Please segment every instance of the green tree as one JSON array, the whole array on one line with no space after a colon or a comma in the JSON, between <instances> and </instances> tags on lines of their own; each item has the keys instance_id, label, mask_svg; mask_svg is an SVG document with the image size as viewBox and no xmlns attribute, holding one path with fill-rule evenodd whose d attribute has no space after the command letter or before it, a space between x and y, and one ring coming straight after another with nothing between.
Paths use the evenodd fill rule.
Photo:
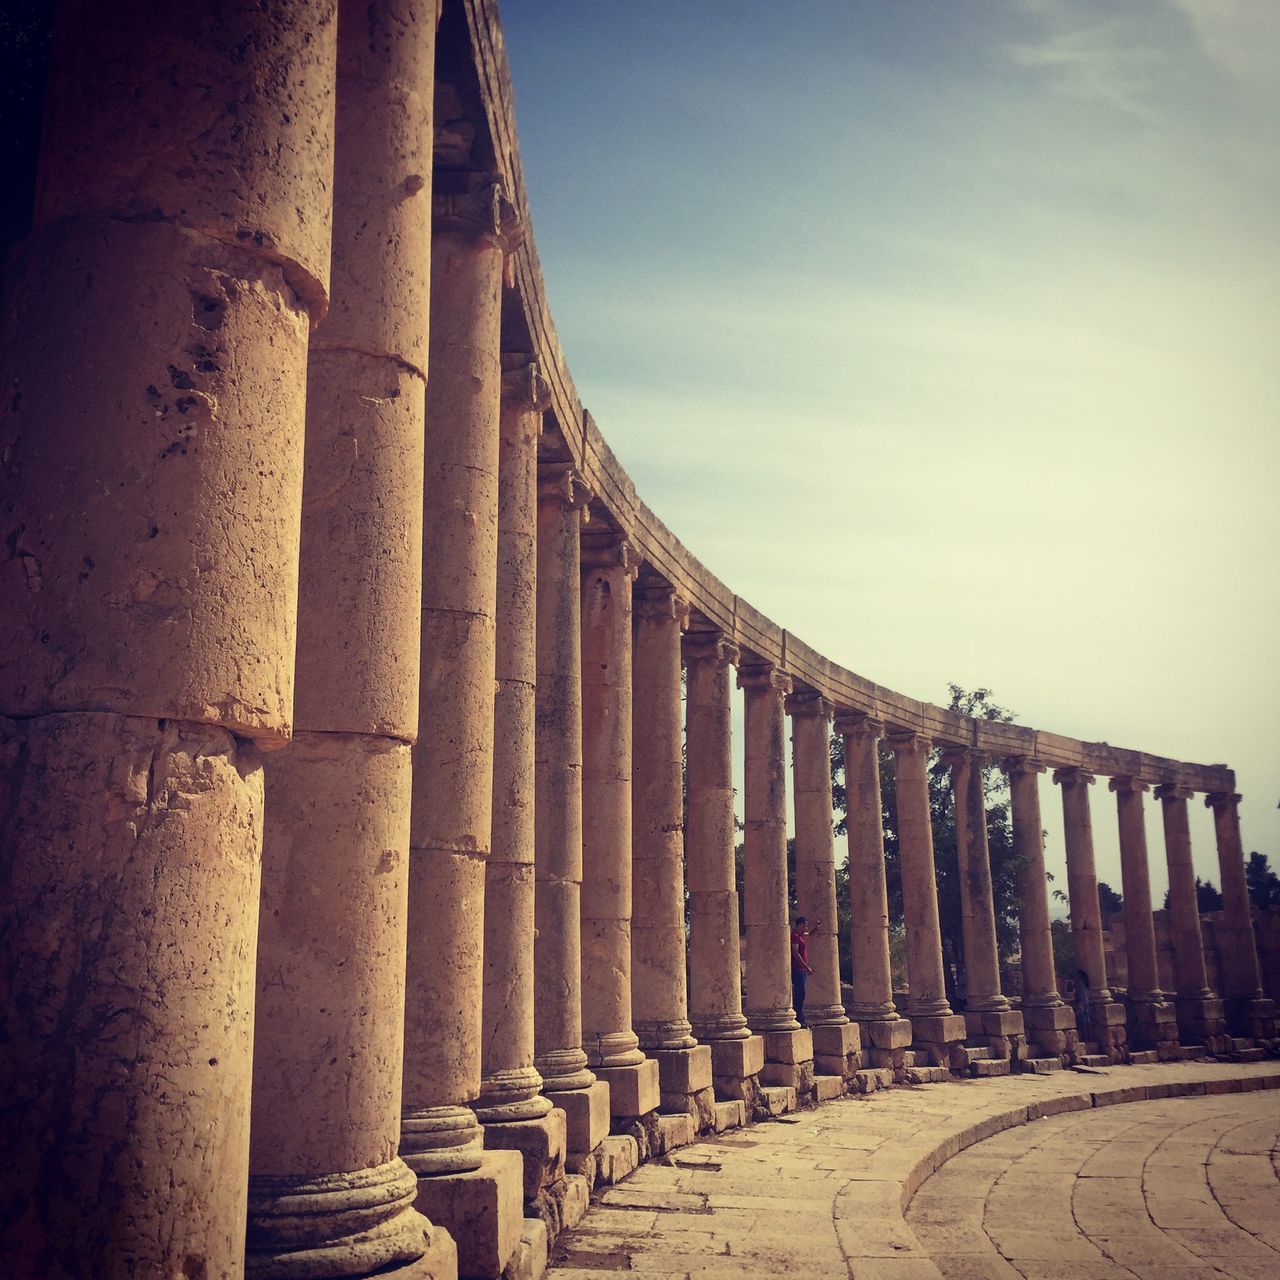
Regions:
<instances>
[{"instance_id":1,"label":"green tree","mask_svg":"<svg viewBox=\"0 0 1280 1280\"><path fill-rule=\"evenodd\" d=\"M1123 896L1105 882L1098 881L1098 890L1101 913L1105 922L1108 918L1123 911Z\"/></svg>"},{"instance_id":2,"label":"green tree","mask_svg":"<svg viewBox=\"0 0 1280 1280\"><path fill-rule=\"evenodd\" d=\"M1268 856L1255 851L1250 854L1246 867L1246 877L1250 901L1258 910L1266 910L1280 905L1280 876L1270 869Z\"/></svg>"},{"instance_id":3,"label":"green tree","mask_svg":"<svg viewBox=\"0 0 1280 1280\"><path fill-rule=\"evenodd\" d=\"M1223 906L1222 894L1211 881L1204 881L1198 876L1195 883L1196 887L1198 911L1202 913L1217 911L1221 910ZM1166 890L1163 903L1163 907L1166 911L1170 909L1171 895L1170 891Z\"/></svg>"}]
</instances>

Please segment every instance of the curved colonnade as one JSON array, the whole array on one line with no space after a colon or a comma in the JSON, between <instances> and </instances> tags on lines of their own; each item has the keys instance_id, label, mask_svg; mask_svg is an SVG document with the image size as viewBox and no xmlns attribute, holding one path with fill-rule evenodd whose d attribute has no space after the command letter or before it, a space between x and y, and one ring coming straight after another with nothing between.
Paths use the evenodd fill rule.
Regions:
<instances>
[{"instance_id":1,"label":"curved colonnade","mask_svg":"<svg viewBox=\"0 0 1280 1280\"><path fill-rule=\"evenodd\" d=\"M0 635L5 1035L9 1061L0 1188L5 1251L21 1275L336 1276L521 1275L591 1188L684 1141L919 1068L997 1074L1016 1062L1177 1054L1179 1040L1219 1052L1275 1032L1257 977L1232 772L969 718L888 691L830 662L727 591L646 508L577 397L551 323L529 227L497 7L487 1L234 4L219 10L67 1L56 31L33 230L10 264L5 293L6 620ZM786 722L793 733L798 895L817 918L836 919L828 733L844 734L853 896L853 999L845 1010L833 930L815 935L806 1027L791 1004L786 825ZM1095 992L1087 1041L1055 989L1039 809L1039 773L1062 785L1073 926ZM945 995L926 773L935 746L951 764L962 858L968 1009L954 1014ZM1023 998L1015 1009L999 987L981 774L997 761L1010 775L1022 905ZM1131 986L1123 1003L1106 990L1087 786L1099 774L1118 795ZM1214 808L1226 909L1241 942L1223 999L1207 987L1185 813L1195 792ZM891 992L878 769L880 739L895 753L911 996L900 1012ZM1154 784L1164 815L1180 991L1166 1002L1157 979L1141 791ZM735 680L746 702L744 943L735 886L730 701Z\"/></svg>"}]
</instances>

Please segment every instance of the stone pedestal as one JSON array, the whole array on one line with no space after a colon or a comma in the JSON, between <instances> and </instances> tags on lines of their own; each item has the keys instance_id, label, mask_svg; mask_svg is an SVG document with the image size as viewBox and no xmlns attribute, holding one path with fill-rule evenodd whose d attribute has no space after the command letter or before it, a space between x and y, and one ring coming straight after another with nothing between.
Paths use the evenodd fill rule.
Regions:
<instances>
[{"instance_id":1,"label":"stone pedestal","mask_svg":"<svg viewBox=\"0 0 1280 1280\"><path fill-rule=\"evenodd\" d=\"M566 1118L566 1146L569 1157L589 1155L610 1132L610 1088L604 1080L593 1080L589 1086L567 1091L547 1091L546 1095L555 1106L563 1110Z\"/></svg>"},{"instance_id":2,"label":"stone pedestal","mask_svg":"<svg viewBox=\"0 0 1280 1280\"><path fill-rule=\"evenodd\" d=\"M858 1025L849 1021L842 1024L826 1024L811 1028L815 1071L828 1075L837 1075L847 1079L853 1076L862 1066L861 1037Z\"/></svg>"},{"instance_id":3,"label":"stone pedestal","mask_svg":"<svg viewBox=\"0 0 1280 1280\"><path fill-rule=\"evenodd\" d=\"M716 1098L727 1101L745 1101L754 1106L759 1090L758 1077L763 1068L765 1060L764 1036L753 1035L740 1039L715 1041L711 1042L713 1086Z\"/></svg>"},{"instance_id":4,"label":"stone pedestal","mask_svg":"<svg viewBox=\"0 0 1280 1280\"><path fill-rule=\"evenodd\" d=\"M890 1019L864 1020L858 1023L863 1047L863 1055L868 1066L879 1069L884 1067L899 1073L904 1067L906 1053L913 1041L913 1028L911 1019L896 1017Z\"/></svg>"},{"instance_id":5,"label":"stone pedestal","mask_svg":"<svg viewBox=\"0 0 1280 1280\"><path fill-rule=\"evenodd\" d=\"M638 1063L615 1067L598 1066L594 1068L596 1076L609 1085L611 1115L617 1120L627 1121L636 1119L658 1109L660 1101L659 1065L653 1058L647 1058Z\"/></svg>"},{"instance_id":6,"label":"stone pedestal","mask_svg":"<svg viewBox=\"0 0 1280 1280\"><path fill-rule=\"evenodd\" d=\"M945 1067L960 1070L966 1063L959 1053L966 1036L966 1021L963 1015L949 1014L937 1016L913 1015L911 1020L912 1034L912 1049L928 1056L928 1065Z\"/></svg>"},{"instance_id":7,"label":"stone pedestal","mask_svg":"<svg viewBox=\"0 0 1280 1280\"><path fill-rule=\"evenodd\" d=\"M1264 997L1245 996L1225 998L1223 1003L1228 1033L1234 1036L1246 1037L1256 1040L1271 1040L1276 1037L1277 1025L1277 1009L1275 1001Z\"/></svg>"},{"instance_id":8,"label":"stone pedestal","mask_svg":"<svg viewBox=\"0 0 1280 1280\"><path fill-rule=\"evenodd\" d=\"M653 1055L658 1064L660 1076L660 1106L664 1113L686 1113L693 1117L696 1131L709 1129L714 1121L714 1105L712 1055L711 1047L699 1045L687 1049L655 1051Z\"/></svg>"},{"instance_id":9,"label":"stone pedestal","mask_svg":"<svg viewBox=\"0 0 1280 1280\"><path fill-rule=\"evenodd\" d=\"M795 1088L798 1096L812 1094L814 1070L814 1053L812 1032L808 1028L765 1033L765 1064L760 1074L761 1083Z\"/></svg>"},{"instance_id":10,"label":"stone pedestal","mask_svg":"<svg viewBox=\"0 0 1280 1280\"><path fill-rule=\"evenodd\" d=\"M1025 1007L1022 1011L1028 1042L1034 1056L1062 1057L1073 1055L1078 1044L1074 1011L1064 1003L1054 1006L1037 1006Z\"/></svg>"},{"instance_id":11,"label":"stone pedestal","mask_svg":"<svg viewBox=\"0 0 1280 1280\"><path fill-rule=\"evenodd\" d=\"M1115 1000L1090 1000L1088 1028L1076 1027L1082 1044L1081 1052L1085 1052L1084 1043L1092 1043L1096 1048L1096 1052L1108 1056L1113 1063L1124 1062L1127 1057L1127 1013L1124 1004Z\"/></svg>"},{"instance_id":12,"label":"stone pedestal","mask_svg":"<svg viewBox=\"0 0 1280 1280\"><path fill-rule=\"evenodd\" d=\"M484 1150L478 1167L469 1171L419 1179L416 1208L448 1231L457 1246L457 1269L460 1276L497 1280L517 1249L523 1228L523 1168L521 1156L517 1151Z\"/></svg>"},{"instance_id":13,"label":"stone pedestal","mask_svg":"<svg viewBox=\"0 0 1280 1280\"><path fill-rule=\"evenodd\" d=\"M523 1198L526 1204L533 1202L548 1187L564 1176L567 1141L567 1120L564 1112L552 1107L547 1113L539 1117L510 1122L485 1122L485 1149L519 1152L523 1163Z\"/></svg>"},{"instance_id":14,"label":"stone pedestal","mask_svg":"<svg viewBox=\"0 0 1280 1280\"><path fill-rule=\"evenodd\" d=\"M983 1011L967 1009L964 1014L966 1026L966 1037L970 1043L976 1042L989 1049L999 1058L1017 1061L1025 1056L1026 1042L1026 1030L1022 1011L1007 1008L1002 1010Z\"/></svg>"},{"instance_id":15,"label":"stone pedestal","mask_svg":"<svg viewBox=\"0 0 1280 1280\"><path fill-rule=\"evenodd\" d=\"M1156 999L1137 997L1127 993L1123 1002L1126 1010L1128 1046L1130 1050L1154 1050L1160 1053L1162 1061L1176 1056L1178 1040L1177 1016L1174 1005L1160 997Z\"/></svg>"}]
</instances>

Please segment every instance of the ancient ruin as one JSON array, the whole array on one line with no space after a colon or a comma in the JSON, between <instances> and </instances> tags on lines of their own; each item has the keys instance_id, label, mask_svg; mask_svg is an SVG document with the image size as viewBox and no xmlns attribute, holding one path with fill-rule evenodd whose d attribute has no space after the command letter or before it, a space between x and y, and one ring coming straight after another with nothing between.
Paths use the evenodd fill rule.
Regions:
<instances>
[{"instance_id":1,"label":"ancient ruin","mask_svg":"<svg viewBox=\"0 0 1280 1280\"><path fill-rule=\"evenodd\" d=\"M960 715L879 686L818 653L717 580L648 509L577 396L546 302L523 180L501 31L492 0L338 0L106 5L64 0L55 30L31 232L9 260L4 288L0 601L0 930L5 1088L0 1096L0 1256L12 1277L396 1277L539 1276L558 1233L581 1219L592 1192L694 1139L898 1081L1263 1053L1276 1031L1254 944L1233 771ZM944 978L925 766L935 749L949 762L963 867L967 1007L953 1011ZM1022 997L1011 1004L998 965L981 771L1007 771L1021 871ZM1090 976L1092 1041L1083 1043L1054 973L1040 808L1047 773L1062 792L1075 953ZM879 782L881 746L895 755L911 997L894 1003ZM1090 824L1114 792L1124 865L1123 989L1108 974ZM1213 809L1224 901L1211 987L1186 820L1192 801ZM815 919L805 1026L791 1005L787 785L796 795L796 881ZM1171 887L1172 988L1162 975L1148 877L1147 793L1159 801ZM829 743L843 736L853 923L837 938ZM745 700L744 902L736 891L731 703ZM840 989L839 950L852 953L852 988Z\"/></svg>"}]
</instances>

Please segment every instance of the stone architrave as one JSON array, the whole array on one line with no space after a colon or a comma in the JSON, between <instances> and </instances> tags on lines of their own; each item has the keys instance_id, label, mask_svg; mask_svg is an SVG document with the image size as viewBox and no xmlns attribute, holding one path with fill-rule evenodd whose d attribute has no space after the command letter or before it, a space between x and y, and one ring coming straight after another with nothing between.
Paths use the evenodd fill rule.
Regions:
<instances>
[{"instance_id":1,"label":"stone architrave","mask_svg":"<svg viewBox=\"0 0 1280 1280\"><path fill-rule=\"evenodd\" d=\"M808 941L808 957L812 971L806 995L805 1024L813 1031L815 1068L828 1075L851 1076L861 1065L859 1032L846 1015L841 995L836 910L835 857L829 728L833 706L815 693L800 691L788 698L785 706L791 717L794 791L796 895L799 913L806 915L812 934Z\"/></svg>"},{"instance_id":2,"label":"stone architrave","mask_svg":"<svg viewBox=\"0 0 1280 1280\"><path fill-rule=\"evenodd\" d=\"M1053 781L1061 786L1071 926L1076 963L1088 976L1090 989L1089 1010L1089 1040L1096 1042L1097 1052L1117 1061L1124 1060L1125 1014L1123 1006L1113 1000L1107 985L1104 939L1095 860L1088 788L1095 782L1094 775L1080 768L1061 768L1052 773ZM1082 1037L1085 1029L1077 1027Z\"/></svg>"},{"instance_id":3,"label":"stone architrave","mask_svg":"<svg viewBox=\"0 0 1280 1280\"><path fill-rule=\"evenodd\" d=\"M1016 1057L1025 1037L1021 1012L1012 1009L1002 991L990 859L984 774L989 758L973 748L949 748L942 756L951 773L957 852L966 987L965 1016L967 1033L973 1039L984 1039L1001 1058Z\"/></svg>"},{"instance_id":4,"label":"stone architrave","mask_svg":"<svg viewBox=\"0 0 1280 1280\"><path fill-rule=\"evenodd\" d=\"M1205 806L1212 809L1226 923L1233 943L1223 951L1224 971L1221 983L1229 1029L1233 1034L1259 1039L1274 1039L1276 1021L1275 1002L1264 997L1241 839L1238 807L1242 796L1234 793L1219 792L1206 795Z\"/></svg>"},{"instance_id":5,"label":"stone architrave","mask_svg":"<svg viewBox=\"0 0 1280 1280\"><path fill-rule=\"evenodd\" d=\"M380 3L360 7L358 24L342 8L338 53L331 306L310 344L299 588L295 734L288 747L265 758L266 807L254 1062L246 1267L249 1276L434 1275L451 1268L452 1241L430 1241L430 1224L413 1208L418 1179L395 1153L400 1127L412 744L418 724L417 670L420 618L424 393L427 369L434 14L417 21Z\"/></svg>"},{"instance_id":6,"label":"stone architrave","mask_svg":"<svg viewBox=\"0 0 1280 1280\"><path fill-rule=\"evenodd\" d=\"M660 1099L657 1063L646 1058L632 1024L632 736L633 583L638 569L633 548L620 534L608 530L582 539L583 877L581 907L583 1045L592 1071L609 1083L612 1115L630 1120L657 1109Z\"/></svg>"},{"instance_id":7,"label":"stone architrave","mask_svg":"<svg viewBox=\"0 0 1280 1280\"><path fill-rule=\"evenodd\" d=\"M717 633L685 635L684 656L687 679L686 742L686 782L687 804L686 855L689 903L689 1002L693 1034L711 1047L714 1084L719 1097L755 1102L753 1083L764 1063L763 1038L751 1034L742 1011L742 983L739 905L735 872L735 826L731 721L732 669L740 656L736 645Z\"/></svg>"},{"instance_id":8,"label":"stone architrave","mask_svg":"<svg viewBox=\"0 0 1280 1280\"><path fill-rule=\"evenodd\" d=\"M1018 867L1019 931L1022 962L1022 1010L1029 1043L1044 1056L1070 1056L1075 1049L1075 1021L1072 1009L1063 1002L1058 992L1053 954L1043 828L1039 794L1039 776L1046 768L1039 760L1022 756L1006 759L1002 764L1010 785L1013 848Z\"/></svg>"},{"instance_id":9,"label":"stone architrave","mask_svg":"<svg viewBox=\"0 0 1280 1280\"><path fill-rule=\"evenodd\" d=\"M1193 793L1189 787L1166 782L1155 789L1155 796L1161 801L1169 884L1169 914L1177 980L1176 1009L1180 1041L1184 1044L1204 1044L1211 1053L1226 1047L1224 1004L1209 987L1200 923L1198 900L1188 821L1187 802Z\"/></svg>"},{"instance_id":10,"label":"stone architrave","mask_svg":"<svg viewBox=\"0 0 1280 1280\"><path fill-rule=\"evenodd\" d=\"M1158 1051L1164 1059L1176 1053L1177 1032L1174 1008L1165 1001L1159 983L1155 935L1150 886L1143 796L1150 784L1132 776L1112 777L1108 787L1116 794L1122 878L1124 938L1128 986L1125 996L1128 1019L1128 1039L1131 1049Z\"/></svg>"},{"instance_id":11,"label":"stone architrave","mask_svg":"<svg viewBox=\"0 0 1280 1280\"><path fill-rule=\"evenodd\" d=\"M592 1151L609 1130L609 1089L588 1068L583 1044L581 988L581 889L583 865L581 603L581 526L587 518L590 490L571 463L540 464L537 519L537 559L535 783L535 1061L549 1098L567 1112L569 1152L583 1155Z\"/></svg>"},{"instance_id":12,"label":"stone architrave","mask_svg":"<svg viewBox=\"0 0 1280 1280\"><path fill-rule=\"evenodd\" d=\"M912 1036L910 1022L899 1015L893 1000L878 742L884 731L883 723L861 712L837 714L834 727L844 738L847 843L850 874L851 918L852 998L846 1009L859 1026L865 1054L870 1066L901 1070Z\"/></svg>"},{"instance_id":13,"label":"stone architrave","mask_svg":"<svg viewBox=\"0 0 1280 1280\"><path fill-rule=\"evenodd\" d=\"M915 1044L931 1056L933 1065L958 1065L957 1056L966 1034L965 1019L953 1013L946 994L927 772L928 759L932 744L930 738L909 730L893 730L886 738L896 757L896 804L907 949L907 965L910 995L909 1008Z\"/></svg>"},{"instance_id":14,"label":"stone architrave","mask_svg":"<svg viewBox=\"0 0 1280 1280\"><path fill-rule=\"evenodd\" d=\"M7 767L0 827L5 1083L0 1105L0 1239L6 1272L15 1276L240 1275L243 1265L263 803L260 750L281 746L291 733L308 332L325 314L329 285L336 4L306 6L102 5L66 0L54 30L32 235L11 255L4 298L0 448L6 552L0 565L0 750Z\"/></svg>"}]
</instances>

